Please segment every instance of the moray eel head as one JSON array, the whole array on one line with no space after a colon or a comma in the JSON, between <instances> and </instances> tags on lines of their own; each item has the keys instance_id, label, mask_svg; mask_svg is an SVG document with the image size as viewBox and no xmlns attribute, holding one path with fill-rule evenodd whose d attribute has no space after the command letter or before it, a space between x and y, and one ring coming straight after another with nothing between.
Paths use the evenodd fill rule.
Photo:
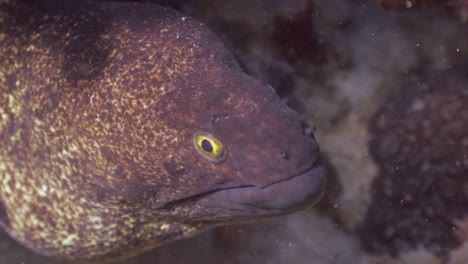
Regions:
<instances>
[{"instance_id":1,"label":"moray eel head","mask_svg":"<svg viewBox=\"0 0 468 264\"><path fill-rule=\"evenodd\" d=\"M191 168L199 180L197 192L172 202L189 205L197 220L214 221L232 221L233 215L239 221L255 219L278 214L282 214L305 208L312 205L322 196L326 175L319 153L319 148L313 134L313 129L295 112L289 109L276 95L271 87L244 74L226 72L222 82L217 86L232 94L220 96L218 100L199 109L211 110L193 114L198 117L193 126L193 157L189 160L196 160L199 166ZM249 97L237 97L248 91Z\"/></svg>"},{"instance_id":2,"label":"moray eel head","mask_svg":"<svg viewBox=\"0 0 468 264\"><path fill-rule=\"evenodd\" d=\"M312 130L299 114L288 108L269 85L253 78L243 72L232 54L217 36L199 22L170 9L149 4L109 3L82 5L70 12L62 9L44 10L19 1L0 5L0 36L8 36L0 45L0 144L0 225L16 240L39 253L72 259L112 259L129 256L171 241L189 237L214 226L246 222L291 212L312 206L322 195L327 175Z\"/></svg>"}]
</instances>

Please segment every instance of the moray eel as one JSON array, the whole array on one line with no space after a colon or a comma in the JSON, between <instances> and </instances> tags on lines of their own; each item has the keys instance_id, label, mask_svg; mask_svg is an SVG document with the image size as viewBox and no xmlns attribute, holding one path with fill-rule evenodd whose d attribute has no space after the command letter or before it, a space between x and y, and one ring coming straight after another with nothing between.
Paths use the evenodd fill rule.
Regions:
<instances>
[{"instance_id":1,"label":"moray eel","mask_svg":"<svg viewBox=\"0 0 468 264\"><path fill-rule=\"evenodd\" d=\"M297 113L288 108L269 85L247 75L219 38L201 23L174 10L156 5L137 3L99 3L83 5L70 9L44 9L21 1L6 1L0 7L0 225L11 237L40 254L74 260L110 260L128 257L168 242L192 236L215 226L248 222L277 215L285 214L312 206L322 195L326 179L326 173L312 129Z\"/></svg>"}]
</instances>

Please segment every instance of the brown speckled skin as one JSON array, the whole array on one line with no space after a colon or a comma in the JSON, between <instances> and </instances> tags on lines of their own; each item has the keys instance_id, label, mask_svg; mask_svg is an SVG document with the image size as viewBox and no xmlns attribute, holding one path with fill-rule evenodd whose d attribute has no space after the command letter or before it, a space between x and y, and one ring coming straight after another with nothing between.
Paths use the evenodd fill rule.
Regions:
<instances>
[{"instance_id":1,"label":"brown speckled skin","mask_svg":"<svg viewBox=\"0 0 468 264\"><path fill-rule=\"evenodd\" d=\"M290 212L310 206L321 197L325 180L325 173L320 161L318 147L311 131L295 112L286 107L271 87L246 75L219 39L199 22L166 8L144 4L100 4L69 10L44 10L15 0L0 4L0 224L13 238L41 254L72 259L108 260L137 254L142 251L173 240L189 237L216 225L241 222ZM228 151L228 158L222 163L212 163L197 153L192 144L193 133L200 130L207 131L223 142Z\"/></svg>"}]
</instances>

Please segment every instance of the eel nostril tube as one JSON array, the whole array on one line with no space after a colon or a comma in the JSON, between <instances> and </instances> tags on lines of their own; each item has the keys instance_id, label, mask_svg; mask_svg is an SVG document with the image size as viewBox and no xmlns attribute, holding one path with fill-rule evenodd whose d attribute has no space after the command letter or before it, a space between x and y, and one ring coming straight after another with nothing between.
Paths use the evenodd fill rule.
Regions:
<instances>
[{"instance_id":1,"label":"eel nostril tube","mask_svg":"<svg viewBox=\"0 0 468 264\"><path fill-rule=\"evenodd\" d=\"M313 133L314 134L316 129L314 128L316 127L310 127L309 123L305 120L301 120L301 124L303 131L304 135L305 135L309 137L313 137Z\"/></svg>"},{"instance_id":2,"label":"eel nostril tube","mask_svg":"<svg viewBox=\"0 0 468 264\"><path fill-rule=\"evenodd\" d=\"M289 159L289 153L286 151L280 151L279 154L280 158L287 160Z\"/></svg>"}]
</instances>

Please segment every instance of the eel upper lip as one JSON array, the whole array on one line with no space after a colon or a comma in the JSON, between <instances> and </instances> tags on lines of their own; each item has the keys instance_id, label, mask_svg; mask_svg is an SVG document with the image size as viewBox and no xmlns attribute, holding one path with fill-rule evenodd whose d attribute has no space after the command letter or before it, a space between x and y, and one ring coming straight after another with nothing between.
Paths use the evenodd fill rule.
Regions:
<instances>
[{"instance_id":1,"label":"eel upper lip","mask_svg":"<svg viewBox=\"0 0 468 264\"><path fill-rule=\"evenodd\" d=\"M292 176L288 177L287 178L278 180L261 187L260 187L253 185L251 186L256 187L262 189L264 189L276 184L283 182L288 181L296 177L303 175L316 167L317 163L317 161L311 165L302 170L298 173L292 174Z\"/></svg>"},{"instance_id":2,"label":"eel upper lip","mask_svg":"<svg viewBox=\"0 0 468 264\"><path fill-rule=\"evenodd\" d=\"M197 195L196 196L208 194L213 194L211 193L227 190L246 188L251 188L266 189L274 185L291 180L292 179L298 177L307 173L312 170L318 166L320 166L319 164L319 160L316 160L315 162L308 166L304 169L297 173L295 173L288 177L275 181L263 186L258 186L253 184L249 184L236 186L227 187L214 189Z\"/></svg>"},{"instance_id":3,"label":"eel upper lip","mask_svg":"<svg viewBox=\"0 0 468 264\"><path fill-rule=\"evenodd\" d=\"M198 200L211 195L225 191L230 191L238 189L267 190L272 187L285 182L290 181L301 176L306 174L317 168L323 166L318 158L314 163L297 173L295 173L288 177L275 181L263 186L257 186L253 184L249 184L241 185L226 187L218 188L214 189L204 192L174 200L164 204L157 207L165 207L181 203L188 201Z\"/></svg>"},{"instance_id":4,"label":"eel upper lip","mask_svg":"<svg viewBox=\"0 0 468 264\"><path fill-rule=\"evenodd\" d=\"M317 162L298 173L293 174L289 177L276 181L264 186L260 186L250 185L219 189L202 195L198 201L202 207L210 208L214 207L229 211L230 210L235 211L246 216L254 214L265 215L277 214L283 212L290 212L308 207L314 204L322 197L326 184L326 169L320 157Z\"/></svg>"},{"instance_id":5,"label":"eel upper lip","mask_svg":"<svg viewBox=\"0 0 468 264\"><path fill-rule=\"evenodd\" d=\"M251 187L261 189L265 189L273 185L291 180L292 179L305 174L310 171L319 166L321 166L320 161L320 159L317 159L316 161L308 166L304 169L299 171L299 172L292 174L288 177L280 179L262 186L251 184L242 185L229 187L221 188L210 191L208 192L213 192L226 190L244 188Z\"/></svg>"}]
</instances>

